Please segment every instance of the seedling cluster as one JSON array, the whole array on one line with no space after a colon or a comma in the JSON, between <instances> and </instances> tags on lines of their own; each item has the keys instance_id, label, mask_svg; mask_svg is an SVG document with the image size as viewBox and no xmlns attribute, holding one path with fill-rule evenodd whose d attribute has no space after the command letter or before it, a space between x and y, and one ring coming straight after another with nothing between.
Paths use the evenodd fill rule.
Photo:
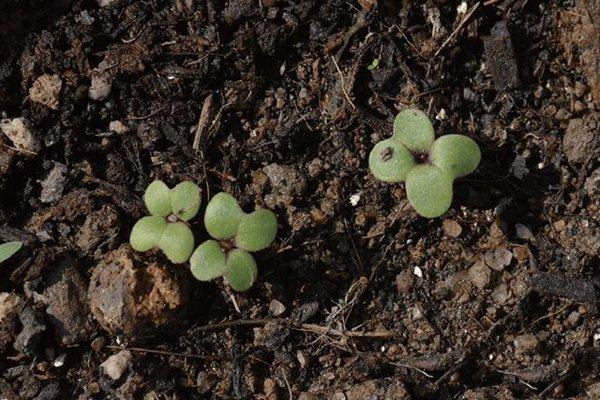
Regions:
<instances>
[{"instance_id":1,"label":"seedling cluster","mask_svg":"<svg viewBox=\"0 0 600 400\"><path fill-rule=\"evenodd\" d=\"M250 253L264 249L271 245L277 233L277 221L273 212L266 209L260 209L250 213L244 213L235 198L227 193L221 192L214 196L207 206L204 218L205 227L210 236L217 240L209 240L200 245L194 252L190 260L192 274L199 280L206 281L223 276L235 291L247 291L253 284L257 275L256 262Z\"/></svg>"},{"instance_id":2,"label":"seedling cluster","mask_svg":"<svg viewBox=\"0 0 600 400\"><path fill-rule=\"evenodd\" d=\"M453 180L471 174L477 167L481 158L481 152L475 141L464 135L453 134L441 136L436 140L432 123L425 113L416 109L406 109L397 115L394 122L393 136L376 144L369 155L369 168L376 178L383 181L393 183L405 181L408 200L419 215L428 218L435 218L447 211L451 204L453 193Z\"/></svg>"},{"instance_id":3,"label":"seedling cluster","mask_svg":"<svg viewBox=\"0 0 600 400\"><path fill-rule=\"evenodd\" d=\"M253 286L257 276L257 266L253 257L249 252L259 251L271 245L277 233L277 221L274 213L265 209L260 209L251 213L244 213L233 196L223 192L216 195L212 198L207 207L204 220L206 229L215 240L207 240L194 251L194 236L187 222L197 214L200 206L200 191L197 185L191 182L182 182L170 190L162 181L155 181L148 186L144 195L144 201L150 215L142 218L135 224L130 235L130 243L133 249L143 252L156 248L160 249L171 262L178 264L190 261L192 275L203 282L223 276L235 291L244 291Z\"/></svg>"},{"instance_id":4,"label":"seedling cluster","mask_svg":"<svg viewBox=\"0 0 600 400\"><path fill-rule=\"evenodd\" d=\"M187 222L197 214L200 206L200 192L197 185L189 181L181 182L171 190L161 181L154 181L148 187L144 195L144 201L150 215L139 220L134 226L130 235L130 245L137 251L144 252L154 248L159 248L172 263L179 264L188 261L194 248L194 236Z\"/></svg>"}]
</instances>

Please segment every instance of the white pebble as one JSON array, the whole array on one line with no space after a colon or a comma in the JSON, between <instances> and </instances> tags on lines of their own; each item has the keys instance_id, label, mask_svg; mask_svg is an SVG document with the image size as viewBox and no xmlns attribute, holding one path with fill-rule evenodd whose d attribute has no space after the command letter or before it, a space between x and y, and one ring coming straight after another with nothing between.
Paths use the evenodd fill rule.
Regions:
<instances>
[{"instance_id":1,"label":"white pebble","mask_svg":"<svg viewBox=\"0 0 600 400\"><path fill-rule=\"evenodd\" d=\"M41 145L38 139L35 137L30 128L27 120L23 118L15 118L13 119L4 119L0 121L0 129L11 141L17 149L32 153L38 153L41 149Z\"/></svg>"},{"instance_id":2,"label":"white pebble","mask_svg":"<svg viewBox=\"0 0 600 400\"><path fill-rule=\"evenodd\" d=\"M123 350L111 356L105 361L100 365L101 370L109 377L114 380L118 380L129 367L131 363L132 357L131 352L127 350Z\"/></svg>"},{"instance_id":3,"label":"white pebble","mask_svg":"<svg viewBox=\"0 0 600 400\"><path fill-rule=\"evenodd\" d=\"M414 275L415 275L420 278L421 278L423 277L423 273L420 267L416 266L415 268L414 266Z\"/></svg>"},{"instance_id":4,"label":"white pebble","mask_svg":"<svg viewBox=\"0 0 600 400\"><path fill-rule=\"evenodd\" d=\"M361 197L360 193L356 193L352 195L351 194L349 201L350 199L350 203L352 206L356 206L359 202Z\"/></svg>"},{"instance_id":5,"label":"white pebble","mask_svg":"<svg viewBox=\"0 0 600 400\"><path fill-rule=\"evenodd\" d=\"M89 94L89 98L96 101L100 101L106 99L109 95L111 91L112 87L112 76L106 71L99 70L95 69L97 70L92 71L91 84L88 94Z\"/></svg>"}]
</instances>

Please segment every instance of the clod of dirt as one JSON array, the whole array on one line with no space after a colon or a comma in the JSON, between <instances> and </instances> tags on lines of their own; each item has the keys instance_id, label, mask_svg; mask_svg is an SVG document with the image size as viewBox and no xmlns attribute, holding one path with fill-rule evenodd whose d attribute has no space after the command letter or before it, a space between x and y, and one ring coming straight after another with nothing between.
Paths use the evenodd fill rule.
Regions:
<instances>
[{"instance_id":1,"label":"clod of dirt","mask_svg":"<svg viewBox=\"0 0 600 400\"><path fill-rule=\"evenodd\" d=\"M134 336L162 327L169 323L174 322L181 313L187 303L189 286L184 274L179 275L178 270L159 261L148 259L146 255L139 255L132 250L129 245L124 245L109 254L93 268L88 291L88 296L91 310L94 317L104 329L112 333L122 332Z\"/></svg>"},{"instance_id":2,"label":"clod of dirt","mask_svg":"<svg viewBox=\"0 0 600 400\"><path fill-rule=\"evenodd\" d=\"M396 378L388 378L386 379L379 379L368 381L364 383L353 386L345 393L345 398L348 400L354 400L375 399L379 398L393 400L409 400L412 398L408 392L403 382Z\"/></svg>"},{"instance_id":3,"label":"clod of dirt","mask_svg":"<svg viewBox=\"0 0 600 400\"><path fill-rule=\"evenodd\" d=\"M88 92L89 98L96 101L100 101L106 99L110 94L112 87L112 83L113 79L111 75L107 70L96 69L92 71L91 81L91 85Z\"/></svg>"},{"instance_id":4,"label":"clod of dirt","mask_svg":"<svg viewBox=\"0 0 600 400\"><path fill-rule=\"evenodd\" d=\"M520 335L516 337L514 341L515 347L515 353L519 354L528 353L534 351L538 348L539 344L538 338L534 335L528 334Z\"/></svg>"},{"instance_id":5,"label":"clod of dirt","mask_svg":"<svg viewBox=\"0 0 600 400\"><path fill-rule=\"evenodd\" d=\"M414 273L408 268L406 268L396 276L396 288L398 293L402 295L408 293L412 289L414 282Z\"/></svg>"},{"instance_id":6,"label":"clod of dirt","mask_svg":"<svg viewBox=\"0 0 600 400\"><path fill-rule=\"evenodd\" d=\"M591 94L594 101L597 105L600 105L600 75L598 72L600 69L600 47L598 21L600 18L600 3L596 0L576 0L575 7L571 10L565 10L561 16L561 25L558 30L561 41L565 49L566 57L570 64L575 64L570 61L574 59L573 55L577 53L579 63L581 63L591 89Z\"/></svg>"},{"instance_id":7,"label":"clod of dirt","mask_svg":"<svg viewBox=\"0 0 600 400\"><path fill-rule=\"evenodd\" d=\"M20 312L19 317L22 327L21 331L17 336L14 345L15 349L30 356L35 355L38 343L39 343L42 333L47 329L43 321L43 317L30 306L26 306Z\"/></svg>"},{"instance_id":8,"label":"clod of dirt","mask_svg":"<svg viewBox=\"0 0 600 400\"><path fill-rule=\"evenodd\" d=\"M76 245L82 250L87 253L95 253L101 245L105 244L110 245L114 243L119 232L120 225L118 213L114 207L110 205L105 205L99 210L88 214L84 223L78 231L75 240Z\"/></svg>"},{"instance_id":9,"label":"clod of dirt","mask_svg":"<svg viewBox=\"0 0 600 400\"><path fill-rule=\"evenodd\" d=\"M28 121L24 118L16 118L12 119L4 119L0 121L0 129L11 141L17 149L32 153L38 153L41 149L41 145L39 141L32 132Z\"/></svg>"},{"instance_id":10,"label":"clod of dirt","mask_svg":"<svg viewBox=\"0 0 600 400\"><path fill-rule=\"evenodd\" d=\"M124 372L130 367L132 359L132 355L130 351L126 350L123 350L113 355L112 355L100 365L102 372L108 376L113 380L116 380L120 379Z\"/></svg>"},{"instance_id":11,"label":"clod of dirt","mask_svg":"<svg viewBox=\"0 0 600 400\"><path fill-rule=\"evenodd\" d=\"M487 252L484 256L484 260L486 265L493 269L497 271L501 271L510 264L513 257L512 251L504 248L498 248Z\"/></svg>"},{"instance_id":12,"label":"clod of dirt","mask_svg":"<svg viewBox=\"0 0 600 400\"><path fill-rule=\"evenodd\" d=\"M479 260L469 268L468 275L473 285L480 289L484 288L488 285L490 281L491 271L488 267L483 260Z\"/></svg>"},{"instance_id":13,"label":"clod of dirt","mask_svg":"<svg viewBox=\"0 0 600 400\"><path fill-rule=\"evenodd\" d=\"M41 183L42 189L40 197L41 202L46 203L51 203L57 201L62 195L66 179L67 168L65 164L59 163L57 161L52 169L44 181Z\"/></svg>"},{"instance_id":14,"label":"clod of dirt","mask_svg":"<svg viewBox=\"0 0 600 400\"><path fill-rule=\"evenodd\" d=\"M573 164L579 164L584 163L599 156L600 140L598 133L600 129L600 112L588 113L585 117L578 119L572 119L569 121L563 141L563 147L568 160Z\"/></svg>"},{"instance_id":15,"label":"clod of dirt","mask_svg":"<svg viewBox=\"0 0 600 400\"><path fill-rule=\"evenodd\" d=\"M468 390L463 394L462 398L465 400L515 400L515 398L509 389L505 387L501 386L494 386L492 387L477 389Z\"/></svg>"},{"instance_id":16,"label":"clod of dirt","mask_svg":"<svg viewBox=\"0 0 600 400\"><path fill-rule=\"evenodd\" d=\"M60 345L71 345L88 338L92 330L88 315L88 311L86 299L86 285L84 280L75 265L75 260L67 257L45 277L45 288L41 297L42 301L47 307L46 311L57 335Z\"/></svg>"},{"instance_id":17,"label":"clod of dirt","mask_svg":"<svg viewBox=\"0 0 600 400\"><path fill-rule=\"evenodd\" d=\"M23 302L18 295L11 293L0 293L0 354L6 350L7 345L11 343L14 339L16 334L18 315L23 305Z\"/></svg>"},{"instance_id":18,"label":"clod of dirt","mask_svg":"<svg viewBox=\"0 0 600 400\"><path fill-rule=\"evenodd\" d=\"M510 35L505 21L500 21L494 25L491 31L491 37L484 39L484 45L486 61L490 68L496 90L501 91L505 91L516 88L520 85L518 68Z\"/></svg>"},{"instance_id":19,"label":"clod of dirt","mask_svg":"<svg viewBox=\"0 0 600 400\"><path fill-rule=\"evenodd\" d=\"M266 196L265 201L269 207L273 207L278 204L289 205L295 197L302 195L306 188L306 178L304 174L293 167L274 163L262 168L268 178L272 188L272 194Z\"/></svg>"},{"instance_id":20,"label":"clod of dirt","mask_svg":"<svg viewBox=\"0 0 600 400\"><path fill-rule=\"evenodd\" d=\"M50 109L57 110L59 106L60 94L62 87L62 82L59 76L55 75L44 74L36 79L29 91L29 98L34 102L44 105Z\"/></svg>"},{"instance_id":21,"label":"clod of dirt","mask_svg":"<svg viewBox=\"0 0 600 400\"><path fill-rule=\"evenodd\" d=\"M585 181L584 188L588 196L593 199L600 196L600 168L596 168Z\"/></svg>"},{"instance_id":22,"label":"clod of dirt","mask_svg":"<svg viewBox=\"0 0 600 400\"><path fill-rule=\"evenodd\" d=\"M4 146L0 145L0 179L8 172L16 155L16 151L11 148Z\"/></svg>"}]
</instances>

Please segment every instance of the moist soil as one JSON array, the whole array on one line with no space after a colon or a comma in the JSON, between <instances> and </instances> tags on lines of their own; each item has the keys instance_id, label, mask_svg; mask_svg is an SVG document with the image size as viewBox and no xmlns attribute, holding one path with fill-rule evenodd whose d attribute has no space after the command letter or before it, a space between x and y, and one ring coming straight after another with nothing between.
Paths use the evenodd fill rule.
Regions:
<instances>
[{"instance_id":1,"label":"moist soil","mask_svg":"<svg viewBox=\"0 0 600 400\"><path fill-rule=\"evenodd\" d=\"M6 124L21 117L18 135L9 129L0 136L0 241L23 240L24 248L0 266L0 393L2 399L534 399L600 399L600 218L600 131L600 2L596 0L558 1L514 0L462 1L328 0L178 0L172 1L0 0L0 111ZM155 178L171 186L188 179L202 187L202 213L190 222L198 243L208 238L201 217L205 203L219 190L233 194L247 212L266 206L276 212L280 228L274 246L255 255L260 269L256 285L245 293L234 293L222 281L194 282L186 265L170 265L160 253L134 254L127 245L130 228L144 213L143 190ZM419 217L408 204L403 185L377 182L367 169L368 153L376 142L391 135L394 114L409 106L421 108L432 118L437 134L462 133L478 141L483 157L477 172L455 182L452 207L442 217L430 220ZM99 365L124 349L111 370Z\"/></svg>"}]
</instances>

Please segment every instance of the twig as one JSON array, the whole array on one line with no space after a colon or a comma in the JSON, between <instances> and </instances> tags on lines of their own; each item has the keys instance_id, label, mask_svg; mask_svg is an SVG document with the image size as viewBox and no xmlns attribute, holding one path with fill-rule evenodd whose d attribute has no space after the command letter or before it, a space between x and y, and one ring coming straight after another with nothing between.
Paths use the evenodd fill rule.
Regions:
<instances>
[{"instance_id":1,"label":"twig","mask_svg":"<svg viewBox=\"0 0 600 400\"><path fill-rule=\"evenodd\" d=\"M117 350L127 350L135 352L154 354L169 356L173 356L180 357L196 359L206 359L217 360L222 358L211 355L203 355L184 353L180 353L168 351L159 350L136 347L117 346L110 345L106 348Z\"/></svg>"},{"instance_id":2,"label":"twig","mask_svg":"<svg viewBox=\"0 0 600 400\"><path fill-rule=\"evenodd\" d=\"M517 377L519 382L523 384L529 388L535 391L539 390L538 389L532 385L520 378L519 374L508 371L500 370L501 369L496 369L494 370L502 374L513 376Z\"/></svg>"},{"instance_id":3,"label":"twig","mask_svg":"<svg viewBox=\"0 0 600 400\"><path fill-rule=\"evenodd\" d=\"M465 16L454 30L450 35L443 43L434 55L434 57L438 56L441 51L455 38L472 16L476 10L477 10L481 3L477 2L473 7Z\"/></svg>"},{"instance_id":4,"label":"twig","mask_svg":"<svg viewBox=\"0 0 600 400\"><path fill-rule=\"evenodd\" d=\"M293 394L291 386L286 374L285 369L284 367L281 367L281 370L287 387L288 391L289 400L293 400Z\"/></svg>"},{"instance_id":5,"label":"twig","mask_svg":"<svg viewBox=\"0 0 600 400\"><path fill-rule=\"evenodd\" d=\"M398 333L390 331L342 331L338 329L330 328L314 324L300 323L296 323L292 321L281 319L255 319L251 320L237 320L206 325L197 328L201 331L210 331L221 330L230 328L245 327L259 327L270 323L274 324L278 324L291 329L302 331L342 337L363 338L382 339L395 337Z\"/></svg>"},{"instance_id":6,"label":"twig","mask_svg":"<svg viewBox=\"0 0 600 400\"><path fill-rule=\"evenodd\" d=\"M388 364L403 368L412 369L413 369L422 374L428 378L433 378L433 375L430 374L417 367L405 364L388 361L387 362Z\"/></svg>"},{"instance_id":7,"label":"twig","mask_svg":"<svg viewBox=\"0 0 600 400\"><path fill-rule=\"evenodd\" d=\"M358 109L356 107L350 98L345 86L345 80L342 71L341 71L337 62L335 59L335 57L331 56L331 58L336 68L341 80L341 88L347 100L354 110Z\"/></svg>"},{"instance_id":8,"label":"twig","mask_svg":"<svg viewBox=\"0 0 600 400\"><path fill-rule=\"evenodd\" d=\"M202 107L194 137L193 146L192 146L195 151L199 150L201 138L204 131L207 125L212 107L213 99L213 95L209 94L205 99Z\"/></svg>"},{"instance_id":9,"label":"twig","mask_svg":"<svg viewBox=\"0 0 600 400\"><path fill-rule=\"evenodd\" d=\"M158 113L167 107L167 105L165 105L145 116L132 116L125 118L128 120L141 120L150 118Z\"/></svg>"}]
</instances>

